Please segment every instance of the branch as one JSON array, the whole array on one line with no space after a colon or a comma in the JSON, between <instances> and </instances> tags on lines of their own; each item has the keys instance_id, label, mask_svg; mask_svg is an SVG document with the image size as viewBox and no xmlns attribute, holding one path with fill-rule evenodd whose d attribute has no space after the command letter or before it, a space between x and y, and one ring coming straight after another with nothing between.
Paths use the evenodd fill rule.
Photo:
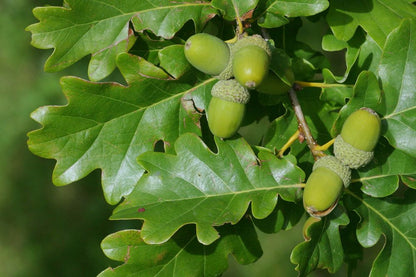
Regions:
<instances>
[{"instance_id":1,"label":"branch","mask_svg":"<svg viewBox=\"0 0 416 277\"><path fill-rule=\"evenodd\" d=\"M298 128L301 136L302 134L304 138L305 138L308 146L311 151L314 158L316 160L321 157L326 155L320 150L319 151L319 146L316 142L312 135L308 125L304 117L303 112L298 100L295 89L300 91L300 87L295 85L294 87L290 88L289 93L290 99L291 99L295 114L297 118L298 124Z\"/></svg>"}]
</instances>

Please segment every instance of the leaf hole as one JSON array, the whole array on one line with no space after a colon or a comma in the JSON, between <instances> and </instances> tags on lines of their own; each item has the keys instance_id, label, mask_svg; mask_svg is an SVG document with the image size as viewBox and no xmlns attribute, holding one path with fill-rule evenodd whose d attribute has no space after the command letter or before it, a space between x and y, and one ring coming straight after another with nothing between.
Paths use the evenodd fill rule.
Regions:
<instances>
[{"instance_id":1,"label":"leaf hole","mask_svg":"<svg viewBox=\"0 0 416 277\"><path fill-rule=\"evenodd\" d=\"M154 148L154 152L159 152L164 153L165 151L165 142L163 140L159 140L155 142L153 148Z\"/></svg>"}]
</instances>

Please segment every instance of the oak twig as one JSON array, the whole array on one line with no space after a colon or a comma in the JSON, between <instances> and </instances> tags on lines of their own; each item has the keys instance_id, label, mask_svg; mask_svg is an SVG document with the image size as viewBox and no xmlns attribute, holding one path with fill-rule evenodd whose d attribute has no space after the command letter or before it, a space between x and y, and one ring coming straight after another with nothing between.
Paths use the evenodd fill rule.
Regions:
<instances>
[{"instance_id":1,"label":"oak twig","mask_svg":"<svg viewBox=\"0 0 416 277\"><path fill-rule=\"evenodd\" d=\"M320 147L316 142L312 135L308 125L304 117L303 112L298 100L295 89L296 85L294 87L290 88L289 93L289 94L295 114L297 118L298 124L298 128L301 136L302 135L306 140L306 142L315 160L326 155L318 148Z\"/></svg>"}]
</instances>

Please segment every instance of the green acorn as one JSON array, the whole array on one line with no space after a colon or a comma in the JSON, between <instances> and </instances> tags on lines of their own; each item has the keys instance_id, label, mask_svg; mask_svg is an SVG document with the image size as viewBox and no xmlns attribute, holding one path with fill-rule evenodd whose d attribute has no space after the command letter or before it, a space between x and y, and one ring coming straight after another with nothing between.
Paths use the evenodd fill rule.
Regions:
<instances>
[{"instance_id":1,"label":"green acorn","mask_svg":"<svg viewBox=\"0 0 416 277\"><path fill-rule=\"evenodd\" d=\"M380 119L377 113L368 108L361 108L350 115L346 120L343 125L340 135L337 136L334 143L334 154L344 165L355 169L364 166L370 162L374 155L373 150L378 141L380 135L381 123Z\"/></svg>"},{"instance_id":2,"label":"green acorn","mask_svg":"<svg viewBox=\"0 0 416 277\"><path fill-rule=\"evenodd\" d=\"M250 95L245 87L241 86L234 78L229 80L220 80L214 85L211 91L212 97L208 107L207 116L209 128L214 135L223 138L229 138L237 132L243 119L245 111L245 104L249 101Z\"/></svg>"},{"instance_id":3,"label":"green acorn","mask_svg":"<svg viewBox=\"0 0 416 277\"><path fill-rule=\"evenodd\" d=\"M190 64L196 68L200 71L212 75L217 75L221 74L228 64L230 59L230 48L225 42L218 38L212 35L204 33L199 33L192 36L186 41L184 49L185 56Z\"/></svg>"},{"instance_id":4,"label":"green acorn","mask_svg":"<svg viewBox=\"0 0 416 277\"><path fill-rule=\"evenodd\" d=\"M232 52L232 68L235 79L243 85L250 89L258 87L267 76L269 71L269 66L271 54L271 50L268 42L258 35L252 35L254 36L245 37L237 41L233 47Z\"/></svg>"},{"instance_id":5,"label":"green acorn","mask_svg":"<svg viewBox=\"0 0 416 277\"><path fill-rule=\"evenodd\" d=\"M303 204L306 211L313 217L320 217L325 216L331 212L335 208L342 193L344 187L348 187L351 179L351 173L350 169L342 164L338 159L333 156L325 156L316 161L313 167L313 170L306 183L303 194Z\"/></svg>"}]
</instances>

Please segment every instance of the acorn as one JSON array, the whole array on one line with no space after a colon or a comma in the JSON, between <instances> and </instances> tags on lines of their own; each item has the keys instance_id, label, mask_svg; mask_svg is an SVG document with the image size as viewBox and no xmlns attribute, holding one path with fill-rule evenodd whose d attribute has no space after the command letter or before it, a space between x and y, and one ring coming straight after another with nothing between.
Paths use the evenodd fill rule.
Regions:
<instances>
[{"instance_id":1,"label":"acorn","mask_svg":"<svg viewBox=\"0 0 416 277\"><path fill-rule=\"evenodd\" d=\"M233 47L232 52L232 69L235 79L247 88L252 89L258 87L267 76L269 72L269 66L271 54L271 49L267 41L265 41L260 35L252 35L254 36L245 37L237 41Z\"/></svg>"},{"instance_id":2,"label":"acorn","mask_svg":"<svg viewBox=\"0 0 416 277\"><path fill-rule=\"evenodd\" d=\"M380 119L377 113L371 109L364 107L354 112L348 117L344 123L340 134L336 138L334 144L334 154L343 164L353 169L355 169L367 165L372 159L374 155L373 150L377 143L380 135L381 123Z\"/></svg>"},{"instance_id":3,"label":"acorn","mask_svg":"<svg viewBox=\"0 0 416 277\"><path fill-rule=\"evenodd\" d=\"M233 79L227 80L220 80L213 86L211 91L212 97L208 107L207 113L208 125L212 133L217 136L223 138L228 138L234 135L238 130L244 117L245 109L245 104L249 101L250 95L247 89Z\"/></svg>"},{"instance_id":4,"label":"acorn","mask_svg":"<svg viewBox=\"0 0 416 277\"><path fill-rule=\"evenodd\" d=\"M314 163L313 170L306 183L303 194L303 204L306 211L313 217L322 217L328 215L336 206L343 191L343 187L348 187L351 179L351 170L340 162L335 156L324 156Z\"/></svg>"},{"instance_id":5,"label":"acorn","mask_svg":"<svg viewBox=\"0 0 416 277\"><path fill-rule=\"evenodd\" d=\"M275 95L281 95L285 94L289 91L290 87L290 86L283 81L283 80L272 71L269 71L268 75L267 76L260 84L256 89L258 92L266 94Z\"/></svg>"},{"instance_id":6,"label":"acorn","mask_svg":"<svg viewBox=\"0 0 416 277\"><path fill-rule=\"evenodd\" d=\"M185 56L189 63L201 72L212 75L218 75L222 73L229 63L230 59L230 49L229 45L219 38L209 34L203 33L198 33L188 38L185 44L184 50Z\"/></svg>"}]
</instances>

